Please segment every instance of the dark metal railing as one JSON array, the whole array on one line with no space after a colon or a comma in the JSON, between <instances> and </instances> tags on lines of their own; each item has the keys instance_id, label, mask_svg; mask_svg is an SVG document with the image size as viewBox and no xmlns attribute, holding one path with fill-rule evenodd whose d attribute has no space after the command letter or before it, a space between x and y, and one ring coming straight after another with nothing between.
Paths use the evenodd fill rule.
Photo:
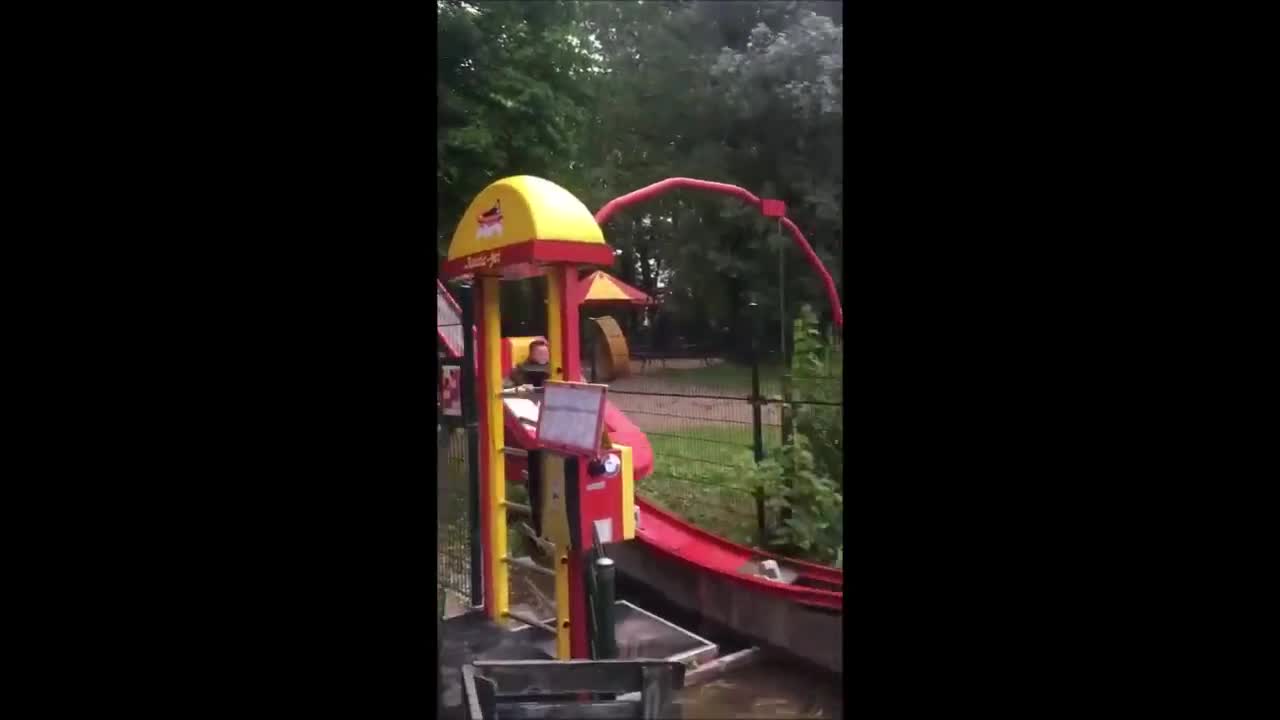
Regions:
<instances>
[{"instance_id":1,"label":"dark metal railing","mask_svg":"<svg viewBox=\"0 0 1280 720\"><path fill-rule=\"evenodd\" d=\"M674 703L676 691L684 686L685 668L681 663L665 661L606 660L530 661L477 661L461 668L464 699L467 720L524 719L529 718L632 719L653 720L680 716ZM639 692L639 700L623 698Z\"/></svg>"}]
</instances>

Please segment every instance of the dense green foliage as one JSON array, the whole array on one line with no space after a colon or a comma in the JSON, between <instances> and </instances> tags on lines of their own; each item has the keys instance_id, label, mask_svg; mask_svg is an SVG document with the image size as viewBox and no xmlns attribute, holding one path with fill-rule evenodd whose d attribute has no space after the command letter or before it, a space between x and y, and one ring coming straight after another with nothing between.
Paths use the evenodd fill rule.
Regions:
<instances>
[{"instance_id":1,"label":"dense green foliage","mask_svg":"<svg viewBox=\"0 0 1280 720\"><path fill-rule=\"evenodd\" d=\"M840 285L842 182L842 16L839 2L466 2L439 0L437 247L443 253L468 202L490 182L509 174L534 174L562 184L594 210L613 197L668 177L685 176L735 183L765 197L780 197ZM616 216L605 229L608 241L622 253L612 272L649 293L661 293L666 301L654 319L655 340L749 338L751 323L778 328L780 274L791 316L805 300L827 314L820 283L772 223L730 198L678 191ZM760 317L748 318L739 310L752 298L760 304Z\"/></svg>"},{"instance_id":2,"label":"dense green foliage","mask_svg":"<svg viewBox=\"0 0 1280 720\"><path fill-rule=\"evenodd\" d=\"M791 396L796 402L793 416L796 432L808 438L818 471L835 480L839 487L843 488L843 405L830 405L841 401L843 360L831 340L824 338L812 308L806 305L801 307L799 316L794 322L794 352L790 378Z\"/></svg>"}]
</instances>

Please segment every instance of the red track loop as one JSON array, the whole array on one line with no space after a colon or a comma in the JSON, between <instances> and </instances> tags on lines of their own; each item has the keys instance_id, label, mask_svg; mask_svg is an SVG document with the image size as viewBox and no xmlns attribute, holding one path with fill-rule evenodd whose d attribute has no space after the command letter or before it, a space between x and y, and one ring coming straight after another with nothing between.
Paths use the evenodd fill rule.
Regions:
<instances>
[{"instance_id":1,"label":"red track loop","mask_svg":"<svg viewBox=\"0 0 1280 720\"><path fill-rule=\"evenodd\" d=\"M761 198L736 185L690 178L676 177L666 179L610 200L595 215L595 221L602 227L613 214L622 209L649 199L673 189L682 188L712 191L735 197L758 209L761 207ZM796 244L801 250L806 260L822 279L832 309L834 322L838 330L843 331L843 314L838 294L833 280L818 256L800 230L789 218L783 217L780 222L787 228Z\"/></svg>"}]
</instances>

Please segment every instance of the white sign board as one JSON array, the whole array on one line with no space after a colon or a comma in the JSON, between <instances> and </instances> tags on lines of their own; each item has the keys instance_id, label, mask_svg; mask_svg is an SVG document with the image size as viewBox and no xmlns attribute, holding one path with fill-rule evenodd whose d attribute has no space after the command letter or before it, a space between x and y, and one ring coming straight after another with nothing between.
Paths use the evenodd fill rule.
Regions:
<instances>
[{"instance_id":1,"label":"white sign board","mask_svg":"<svg viewBox=\"0 0 1280 720\"><path fill-rule=\"evenodd\" d=\"M505 398L504 402L513 415L524 425L528 427L531 431L537 426L539 415L539 408L537 404L529 399L521 398Z\"/></svg>"},{"instance_id":2,"label":"white sign board","mask_svg":"<svg viewBox=\"0 0 1280 720\"><path fill-rule=\"evenodd\" d=\"M547 381L544 386L544 394L538 418L537 439L540 445L551 450L569 454L597 456L600 450L607 386L598 384L570 383Z\"/></svg>"}]
</instances>

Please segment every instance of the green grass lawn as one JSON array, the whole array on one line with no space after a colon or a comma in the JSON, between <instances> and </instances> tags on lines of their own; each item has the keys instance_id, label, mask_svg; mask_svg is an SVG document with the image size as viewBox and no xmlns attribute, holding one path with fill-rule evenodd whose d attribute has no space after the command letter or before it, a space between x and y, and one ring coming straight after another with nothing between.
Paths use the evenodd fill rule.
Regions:
<instances>
[{"instance_id":1,"label":"green grass lawn","mask_svg":"<svg viewBox=\"0 0 1280 720\"><path fill-rule=\"evenodd\" d=\"M670 472L672 468L683 466L726 466L748 468L754 466L753 439L752 428L748 425L721 423L717 424L694 425L683 429L645 432L655 455L655 472ZM765 424L762 428L762 438L766 457L772 450L781 446L781 428Z\"/></svg>"},{"instance_id":2,"label":"green grass lawn","mask_svg":"<svg viewBox=\"0 0 1280 720\"><path fill-rule=\"evenodd\" d=\"M679 434L647 433L655 458L654 473L638 482L637 492L654 503L679 515L695 525L739 543L751 544L759 542L754 494L744 471L755 465L750 426L732 427L713 425L692 428ZM781 446L779 429L766 427L765 444L766 454Z\"/></svg>"}]
</instances>

